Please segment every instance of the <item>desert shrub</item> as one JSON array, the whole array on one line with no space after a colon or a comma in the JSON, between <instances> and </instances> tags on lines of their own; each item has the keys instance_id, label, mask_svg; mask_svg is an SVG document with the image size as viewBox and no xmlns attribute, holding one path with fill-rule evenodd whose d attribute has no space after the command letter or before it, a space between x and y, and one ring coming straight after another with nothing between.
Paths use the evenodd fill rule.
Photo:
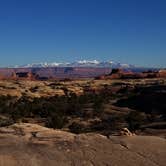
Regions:
<instances>
[{"instance_id":1,"label":"desert shrub","mask_svg":"<svg viewBox=\"0 0 166 166\"><path fill-rule=\"evenodd\" d=\"M12 104L12 100L13 100L16 98L8 95L6 96L0 96L0 113L9 113L10 109L9 109L11 102Z\"/></svg>"},{"instance_id":2,"label":"desert shrub","mask_svg":"<svg viewBox=\"0 0 166 166\"><path fill-rule=\"evenodd\" d=\"M36 87L31 87L29 90L33 93L37 92L39 88L38 86L34 86Z\"/></svg>"},{"instance_id":3,"label":"desert shrub","mask_svg":"<svg viewBox=\"0 0 166 166\"><path fill-rule=\"evenodd\" d=\"M129 129L132 131L139 129L140 129L140 126L143 125L146 119L145 115L144 115L141 113L137 111L134 111L130 112L126 118L127 123L128 121Z\"/></svg>"},{"instance_id":4,"label":"desert shrub","mask_svg":"<svg viewBox=\"0 0 166 166\"><path fill-rule=\"evenodd\" d=\"M13 101L9 106L9 110L10 110L8 113L11 118L15 121L17 121L25 117L32 117L32 107L33 107L32 103L27 96L25 96L21 97L18 101L17 99L14 103Z\"/></svg>"},{"instance_id":5,"label":"desert shrub","mask_svg":"<svg viewBox=\"0 0 166 166\"><path fill-rule=\"evenodd\" d=\"M73 133L78 134L83 132L83 126L82 125L75 122L73 122L69 127L70 131Z\"/></svg>"},{"instance_id":6,"label":"desert shrub","mask_svg":"<svg viewBox=\"0 0 166 166\"><path fill-rule=\"evenodd\" d=\"M126 122L124 115L115 115L117 114L113 115L113 114L109 116L108 115L101 118L101 122L97 122L97 124L93 123L93 126L92 126L95 130L104 131L102 130L107 131L110 133L118 130L124 127L124 125L126 125L125 127L127 127Z\"/></svg>"},{"instance_id":7,"label":"desert shrub","mask_svg":"<svg viewBox=\"0 0 166 166\"><path fill-rule=\"evenodd\" d=\"M46 127L57 129L58 128L59 129L63 127L65 123L65 119L64 116L61 115L57 113L53 113L55 114L52 114L52 116L50 116L47 118Z\"/></svg>"},{"instance_id":8,"label":"desert shrub","mask_svg":"<svg viewBox=\"0 0 166 166\"><path fill-rule=\"evenodd\" d=\"M56 97L45 98L41 98L37 99L37 97L32 103L32 113L34 116L38 116L44 118L46 118L46 126L50 128L62 128L64 126L65 122L65 114L67 106L67 102L66 98L62 96L63 97L54 96Z\"/></svg>"},{"instance_id":9,"label":"desert shrub","mask_svg":"<svg viewBox=\"0 0 166 166\"><path fill-rule=\"evenodd\" d=\"M104 108L103 103L104 105L104 98L103 97L99 95L95 95L94 97L93 95L93 108L95 113L101 113L102 112Z\"/></svg>"},{"instance_id":10,"label":"desert shrub","mask_svg":"<svg viewBox=\"0 0 166 166\"><path fill-rule=\"evenodd\" d=\"M20 104L16 106L12 109L10 114L12 119L15 121L19 121L18 120L29 115L28 105L26 104L20 103Z\"/></svg>"},{"instance_id":11,"label":"desert shrub","mask_svg":"<svg viewBox=\"0 0 166 166\"><path fill-rule=\"evenodd\" d=\"M89 100L89 99L88 95L84 94L80 96L79 95L78 100L79 104L84 104L88 102Z\"/></svg>"},{"instance_id":12,"label":"desert shrub","mask_svg":"<svg viewBox=\"0 0 166 166\"><path fill-rule=\"evenodd\" d=\"M12 119L8 118L0 118L0 127L3 127L8 126L13 124L14 122Z\"/></svg>"},{"instance_id":13,"label":"desert shrub","mask_svg":"<svg viewBox=\"0 0 166 166\"><path fill-rule=\"evenodd\" d=\"M107 123L111 124L110 125L111 130L118 130L122 128L123 127L125 127L122 125L126 124L125 115L113 115L107 119Z\"/></svg>"},{"instance_id":14,"label":"desert shrub","mask_svg":"<svg viewBox=\"0 0 166 166\"><path fill-rule=\"evenodd\" d=\"M28 119L23 118L22 121L24 123L28 123L29 122Z\"/></svg>"},{"instance_id":15,"label":"desert shrub","mask_svg":"<svg viewBox=\"0 0 166 166\"><path fill-rule=\"evenodd\" d=\"M62 86L63 85L59 82L53 82L48 85L49 86L53 89L56 89Z\"/></svg>"},{"instance_id":16,"label":"desert shrub","mask_svg":"<svg viewBox=\"0 0 166 166\"><path fill-rule=\"evenodd\" d=\"M68 96L69 92L69 90L65 87L60 88L64 91L65 96Z\"/></svg>"}]
</instances>

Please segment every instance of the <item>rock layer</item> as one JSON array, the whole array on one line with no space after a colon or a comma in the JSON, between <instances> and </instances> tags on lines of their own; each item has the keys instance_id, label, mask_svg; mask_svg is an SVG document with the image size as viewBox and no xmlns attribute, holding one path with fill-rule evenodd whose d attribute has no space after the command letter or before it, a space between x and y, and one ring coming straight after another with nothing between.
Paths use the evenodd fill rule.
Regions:
<instances>
[{"instance_id":1,"label":"rock layer","mask_svg":"<svg viewBox=\"0 0 166 166\"><path fill-rule=\"evenodd\" d=\"M166 162L166 144L165 139L159 137L141 136L113 136L108 138L104 136L97 134L83 134L77 135L62 131L50 129L33 124L20 123L10 126L6 128L0 128L0 166L46 166L44 165L53 166L120 166L124 165L131 166L158 166L164 166Z\"/></svg>"}]
</instances>

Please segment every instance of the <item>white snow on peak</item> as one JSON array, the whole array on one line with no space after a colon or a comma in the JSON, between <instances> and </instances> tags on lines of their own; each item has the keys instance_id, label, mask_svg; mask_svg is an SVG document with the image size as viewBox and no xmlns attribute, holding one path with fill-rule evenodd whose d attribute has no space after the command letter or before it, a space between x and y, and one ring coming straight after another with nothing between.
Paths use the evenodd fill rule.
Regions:
<instances>
[{"instance_id":1,"label":"white snow on peak","mask_svg":"<svg viewBox=\"0 0 166 166\"><path fill-rule=\"evenodd\" d=\"M21 67L26 68L35 67L33 68L42 67L104 67L119 68L119 67L123 68L127 68L134 67L133 65L127 64L123 64L116 62L109 60L111 61L106 61L90 60L78 60L80 61L72 62L66 62L62 63L54 62L49 63L47 62L35 63L23 65L19 66L20 65L15 66L16 68Z\"/></svg>"},{"instance_id":2,"label":"white snow on peak","mask_svg":"<svg viewBox=\"0 0 166 166\"><path fill-rule=\"evenodd\" d=\"M100 62L96 60L79 60L81 61L77 61L77 63L84 64L89 64L87 63L95 64L99 64Z\"/></svg>"}]
</instances>

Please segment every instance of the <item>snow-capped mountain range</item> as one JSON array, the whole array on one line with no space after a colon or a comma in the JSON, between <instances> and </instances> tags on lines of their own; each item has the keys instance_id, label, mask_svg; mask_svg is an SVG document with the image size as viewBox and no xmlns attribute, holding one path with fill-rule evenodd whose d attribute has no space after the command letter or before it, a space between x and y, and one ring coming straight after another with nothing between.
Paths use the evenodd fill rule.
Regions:
<instances>
[{"instance_id":1,"label":"snow-capped mountain range","mask_svg":"<svg viewBox=\"0 0 166 166\"><path fill-rule=\"evenodd\" d=\"M107 68L105 67L116 68L134 68L135 66L133 65L120 63L112 61L100 61L102 62L95 60L79 60L81 61L69 62L59 63L55 62L49 63L46 62L42 63L35 63L23 65L20 66L20 65L15 66L15 68L32 68L49 67L100 67Z\"/></svg>"}]
</instances>

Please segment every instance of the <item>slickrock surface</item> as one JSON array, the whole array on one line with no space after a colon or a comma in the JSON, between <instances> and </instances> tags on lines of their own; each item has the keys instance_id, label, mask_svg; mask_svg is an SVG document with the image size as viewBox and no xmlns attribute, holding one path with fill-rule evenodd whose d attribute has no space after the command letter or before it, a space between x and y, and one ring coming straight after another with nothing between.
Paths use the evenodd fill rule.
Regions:
<instances>
[{"instance_id":1,"label":"slickrock surface","mask_svg":"<svg viewBox=\"0 0 166 166\"><path fill-rule=\"evenodd\" d=\"M166 160L166 142L164 138L149 136L111 136L108 138L104 136L96 134L83 134L77 135L62 131L49 129L34 124L30 124L20 123L8 127L0 128L0 166L165 166Z\"/></svg>"}]
</instances>

